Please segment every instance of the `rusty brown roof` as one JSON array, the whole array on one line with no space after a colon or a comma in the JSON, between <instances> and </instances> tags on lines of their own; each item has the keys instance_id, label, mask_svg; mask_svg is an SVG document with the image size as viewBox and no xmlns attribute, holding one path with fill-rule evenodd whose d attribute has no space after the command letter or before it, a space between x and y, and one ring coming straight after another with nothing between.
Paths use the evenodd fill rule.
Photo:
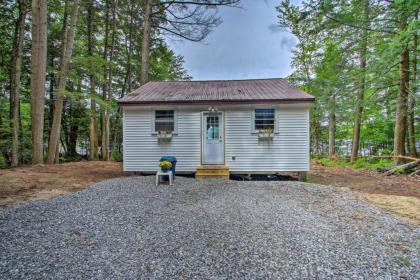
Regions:
<instances>
[{"instance_id":1,"label":"rusty brown roof","mask_svg":"<svg viewBox=\"0 0 420 280\"><path fill-rule=\"evenodd\" d=\"M226 102L241 103L264 102L294 102L313 101L314 97L299 89L289 84L286 80L279 78L271 79L235 80L201 81L152 81L147 83L119 100L118 102L123 105L137 104L178 103L203 103Z\"/></svg>"}]
</instances>

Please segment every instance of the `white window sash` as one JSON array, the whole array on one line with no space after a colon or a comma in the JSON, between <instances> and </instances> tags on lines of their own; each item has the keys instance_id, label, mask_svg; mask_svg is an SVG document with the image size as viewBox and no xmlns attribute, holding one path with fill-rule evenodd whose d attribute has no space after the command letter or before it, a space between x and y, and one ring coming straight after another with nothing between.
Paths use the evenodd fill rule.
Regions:
<instances>
[{"instance_id":1,"label":"white window sash","mask_svg":"<svg viewBox=\"0 0 420 280\"><path fill-rule=\"evenodd\" d=\"M278 132L278 112L277 108L269 107L256 107L252 109L251 116L252 116L251 121L251 133L253 134L257 134L258 132L258 131L255 127L255 120L256 122L255 113L256 109L274 109L274 133L277 134Z\"/></svg>"},{"instance_id":2,"label":"white window sash","mask_svg":"<svg viewBox=\"0 0 420 280\"><path fill-rule=\"evenodd\" d=\"M178 134L178 115L176 110L172 109L169 109L164 108L160 109L156 109L152 110L151 115L151 131L152 135L156 135L159 134L155 131L156 127L156 111L165 110L170 110L174 112L173 120L174 124L174 129L172 133L174 135ZM163 122L165 122L164 120Z\"/></svg>"}]
</instances>

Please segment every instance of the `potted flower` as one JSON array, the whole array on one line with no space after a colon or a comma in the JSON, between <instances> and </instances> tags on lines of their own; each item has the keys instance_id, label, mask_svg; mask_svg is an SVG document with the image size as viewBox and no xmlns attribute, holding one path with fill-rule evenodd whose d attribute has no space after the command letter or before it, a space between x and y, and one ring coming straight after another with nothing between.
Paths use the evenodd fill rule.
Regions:
<instances>
[{"instance_id":1,"label":"potted flower","mask_svg":"<svg viewBox=\"0 0 420 280\"><path fill-rule=\"evenodd\" d=\"M158 139L171 139L172 137L172 133L171 131L163 130L162 131L158 131L157 134Z\"/></svg>"},{"instance_id":2,"label":"potted flower","mask_svg":"<svg viewBox=\"0 0 420 280\"><path fill-rule=\"evenodd\" d=\"M167 172L167 171L171 170L172 166L172 163L168 161L161 161L159 164L160 167L163 172Z\"/></svg>"},{"instance_id":3,"label":"potted flower","mask_svg":"<svg viewBox=\"0 0 420 280\"><path fill-rule=\"evenodd\" d=\"M269 128L266 128L258 130L258 138L261 139L272 139L274 135L274 133L273 129Z\"/></svg>"}]
</instances>

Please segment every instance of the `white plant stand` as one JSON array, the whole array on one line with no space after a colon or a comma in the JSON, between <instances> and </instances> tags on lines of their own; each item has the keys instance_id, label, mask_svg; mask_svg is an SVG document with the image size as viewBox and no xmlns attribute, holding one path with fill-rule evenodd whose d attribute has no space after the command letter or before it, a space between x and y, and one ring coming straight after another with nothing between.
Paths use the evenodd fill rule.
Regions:
<instances>
[{"instance_id":1,"label":"white plant stand","mask_svg":"<svg viewBox=\"0 0 420 280\"><path fill-rule=\"evenodd\" d=\"M161 170L159 170L158 172L157 170L156 177L156 187L161 181L162 176L168 176L169 178L169 184L172 185L173 185L173 176L172 171L167 171L165 172Z\"/></svg>"}]
</instances>

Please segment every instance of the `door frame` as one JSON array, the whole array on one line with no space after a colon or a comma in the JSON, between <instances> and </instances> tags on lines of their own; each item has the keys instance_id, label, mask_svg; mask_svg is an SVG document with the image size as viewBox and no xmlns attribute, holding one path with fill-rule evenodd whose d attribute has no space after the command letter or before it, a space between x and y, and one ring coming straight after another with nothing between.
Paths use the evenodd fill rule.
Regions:
<instances>
[{"instance_id":1,"label":"door frame","mask_svg":"<svg viewBox=\"0 0 420 280\"><path fill-rule=\"evenodd\" d=\"M226 143L225 134L225 116L224 111L218 111L215 113L221 115L222 132L223 148L222 147L223 153L223 162L221 163L204 163L204 146L203 135L204 137L203 131L205 116L206 114L210 114L215 112L206 111L202 111L200 115L201 120L200 121L200 140L201 144L200 163L202 165L225 165L226 163L226 151L225 147Z\"/></svg>"}]
</instances>

